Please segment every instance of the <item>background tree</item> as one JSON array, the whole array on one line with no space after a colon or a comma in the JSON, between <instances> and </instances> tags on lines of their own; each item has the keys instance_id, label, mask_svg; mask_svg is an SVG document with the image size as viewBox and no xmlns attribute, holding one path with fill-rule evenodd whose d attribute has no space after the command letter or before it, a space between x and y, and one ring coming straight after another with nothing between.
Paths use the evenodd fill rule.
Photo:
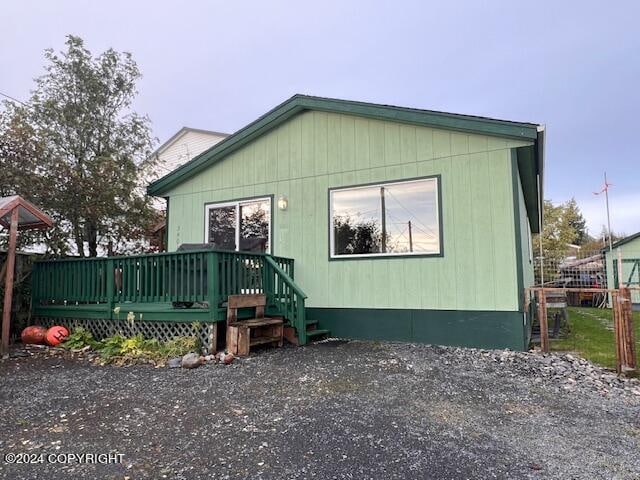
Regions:
<instances>
[{"instance_id":1,"label":"background tree","mask_svg":"<svg viewBox=\"0 0 640 480\"><path fill-rule=\"evenodd\" d=\"M545 260L545 264L552 265L561 262L567 255L571 244L583 246L584 252L588 251L586 247L591 241L586 228L586 222L574 198L562 204L555 205L549 200L544 200L544 228L543 235L537 235L534 239L534 255L538 255L540 250L540 242L542 242L543 255Z\"/></svg>"},{"instance_id":2,"label":"background tree","mask_svg":"<svg viewBox=\"0 0 640 480\"><path fill-rule=\"evenodd\" d=\"M585 252L594 252L599 251L604 248L608 248L609 244L608 239L609 234L607 230L606 226L603 225L600 234L596 237L591 237L581 246ZM623 234L618 234L612 231L611 234L611 238L612 244L619 240L626 236Z\"/></svg>"},{"instance_id":3,"label":"background tree","mask_svg":"<svg viewBox=\"0 0 640 480\"><path fill-rule=\"evenodd\" d=\"M583 216L574 197L572 199L565 203L563 207L564 209L563 215L565 220L575 233L574 239L572 243L581 246L590 239L586 226L586 220Z\"/></svg>"},{"instance_id":4,"label":"background tree","mask_svg":"<svg viewBox=\"0 0 640 480\"><path fill-rule=\"evenodd\" d=\"M28 106L10 106L7 119L1 127L4 147L2 162L17 165L24 180L10 179L9 188L34 201L56 220L56 228L45 240L50 251L63 255L72 245L80 256L97 256L99 249L123 253L141 250L145 245L144 236L157 216L144 192L141 179L152 145L149 119L132 111L131 105L136 93L136 83L141 75L135 62L129 53L120 53L110 49L95 57L85 48L81 37L67 36L66 51L57 54L51 49L45 51L46 65L44 75L38 78ZM61 238L66 239L66 246L59 243Z\"/></svg>"},{"instance_id":5,"label":"background tree","mask_svg":"<svg viewBox=\"0 0 640 480\"><path fill-rule=\"evenodd\" d=\"M355 221L351 216L339 216L334 218L334 234L336 247L335 254L363 254L380 252L382 243L382 234L376 220L372 219Z\"/></svg>"}]
</instances>

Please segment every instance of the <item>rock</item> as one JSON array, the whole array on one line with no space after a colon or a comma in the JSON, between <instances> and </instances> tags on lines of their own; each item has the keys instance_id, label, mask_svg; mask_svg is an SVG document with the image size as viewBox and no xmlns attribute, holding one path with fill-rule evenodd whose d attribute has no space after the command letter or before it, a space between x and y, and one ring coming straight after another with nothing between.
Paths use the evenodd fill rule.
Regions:
<instances>
[{"instance_id":1,"label":"rock","mask_svg":"<svg viewBox=\"0 0 640 480\"><path fill-rule=\"evenodd\" d=\"M189 353L184 355L181 360L181 364L182 368L192 369L200 366L201 362L200 355L193 353Z\"/></svg>"},{"instance_id":2,"label":"rock","mask_svg":"<svg viewBox=\"0 0 640 480\"><path fill-rule=\"evenodd\" d=\"M167 364L168 368L180 368L181 366L182 359L181 357L178 357L168 360Z\"/></svg>"},{"instance_id":3,"label":"rock","mask_svg":"<svg viewBox=\"0 0 640 480\"><path fill-rule=\"evenodd\" d=\"M232 354L230 353L226 355L225 355L222 361L225 365L229 365L232 364L235 358L236 357Z\"/></svg>"}]
</instances>

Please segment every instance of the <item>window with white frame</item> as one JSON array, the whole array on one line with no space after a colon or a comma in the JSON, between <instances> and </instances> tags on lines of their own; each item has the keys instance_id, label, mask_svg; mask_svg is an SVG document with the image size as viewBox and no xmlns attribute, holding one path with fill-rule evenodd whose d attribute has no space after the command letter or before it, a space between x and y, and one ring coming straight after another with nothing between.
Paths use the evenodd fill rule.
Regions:
<instances>
[{"instance_id":1,"label":"window with white frame","mask_svg":"<svg viewBox=\"0 0 640 480\"><path fill-rule=\"evenodd\" d=\"M368 185L331 189L329 193L330 213L330 258L344 258L407 255L438 255L442 253L440 230L439 177L425 178Z\"/></svg>"},{"instance_id":2,"label":"window with white frame","mask_svg":"<svg viewBox=\"0 0 640 480\"><path fill-rule=\"evenodd\" d=\"M271 252L271 197L244 200L205 205L205 242L211 244L219 249L258 252Z\"/></svg>"}]
</instances>

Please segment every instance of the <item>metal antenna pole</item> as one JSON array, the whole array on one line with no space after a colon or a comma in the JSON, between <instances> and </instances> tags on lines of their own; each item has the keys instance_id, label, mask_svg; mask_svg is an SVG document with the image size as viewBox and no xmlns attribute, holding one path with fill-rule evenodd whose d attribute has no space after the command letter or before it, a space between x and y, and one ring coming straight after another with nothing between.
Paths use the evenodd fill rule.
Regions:
<instances>
[{"instance_id":1,"label":"metal antenna pole","mask_svg":"<svg viewBox=\"0 0 640 480\"><path fill-rule=\"evenodd\" d=\"M607 217L608 235L609 251L612 252L612 238L610 220L610 212L608 194L608 190L607 175L605 170L604 174L605 186L604 190L605 190L606 207Z\"/></svg>"}]
</instances>

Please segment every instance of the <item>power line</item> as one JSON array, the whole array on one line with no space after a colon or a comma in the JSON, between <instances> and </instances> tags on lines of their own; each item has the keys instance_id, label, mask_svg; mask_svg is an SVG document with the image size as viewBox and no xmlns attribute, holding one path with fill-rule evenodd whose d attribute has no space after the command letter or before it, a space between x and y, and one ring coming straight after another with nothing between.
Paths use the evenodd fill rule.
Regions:
<instances>
[{"instance_id":1,"label":"power line","mask_svg":"<svg viewBox=\"0 0 640 480\"><path fill-rule=\"evenodd\" d=\"M426 235L432 238L436 238L438 236L434 233L430 233L421 228L420 226L414 223L412 223L412 227L420 231ZM387 214L397 220L401 220L398 217L393 214L388 210L387 209ZM405 221L403 222L398 222L406 225L408 223Z\"/></svg>"},{"instance_id":2,"label":"power line","mask_svg":"<svg viewBox=\"0 0 640 480\"><path fill-rule=\"evenodd\" d=\"M422 225L425 229L430 230L435 237L436 235L434 231L429 227L423 224L422 223L418 217L401 203L394 194L387 190L389 194L398 204L402 208L417 221L417 223Z\"/></svg>"},{"instance_id":3,"label":"power line","mask_svg":"<svg viewBox=\"0 0 640 480\"><path fill-rule=\"evenodd\" d=\"M21 101L16 98L2 92L0 92L0 96L6 97L6 98L10 100L18 103L26 107L31 108L33 108L31 106L26 103Z\"/></svg>"}]
</instances>

